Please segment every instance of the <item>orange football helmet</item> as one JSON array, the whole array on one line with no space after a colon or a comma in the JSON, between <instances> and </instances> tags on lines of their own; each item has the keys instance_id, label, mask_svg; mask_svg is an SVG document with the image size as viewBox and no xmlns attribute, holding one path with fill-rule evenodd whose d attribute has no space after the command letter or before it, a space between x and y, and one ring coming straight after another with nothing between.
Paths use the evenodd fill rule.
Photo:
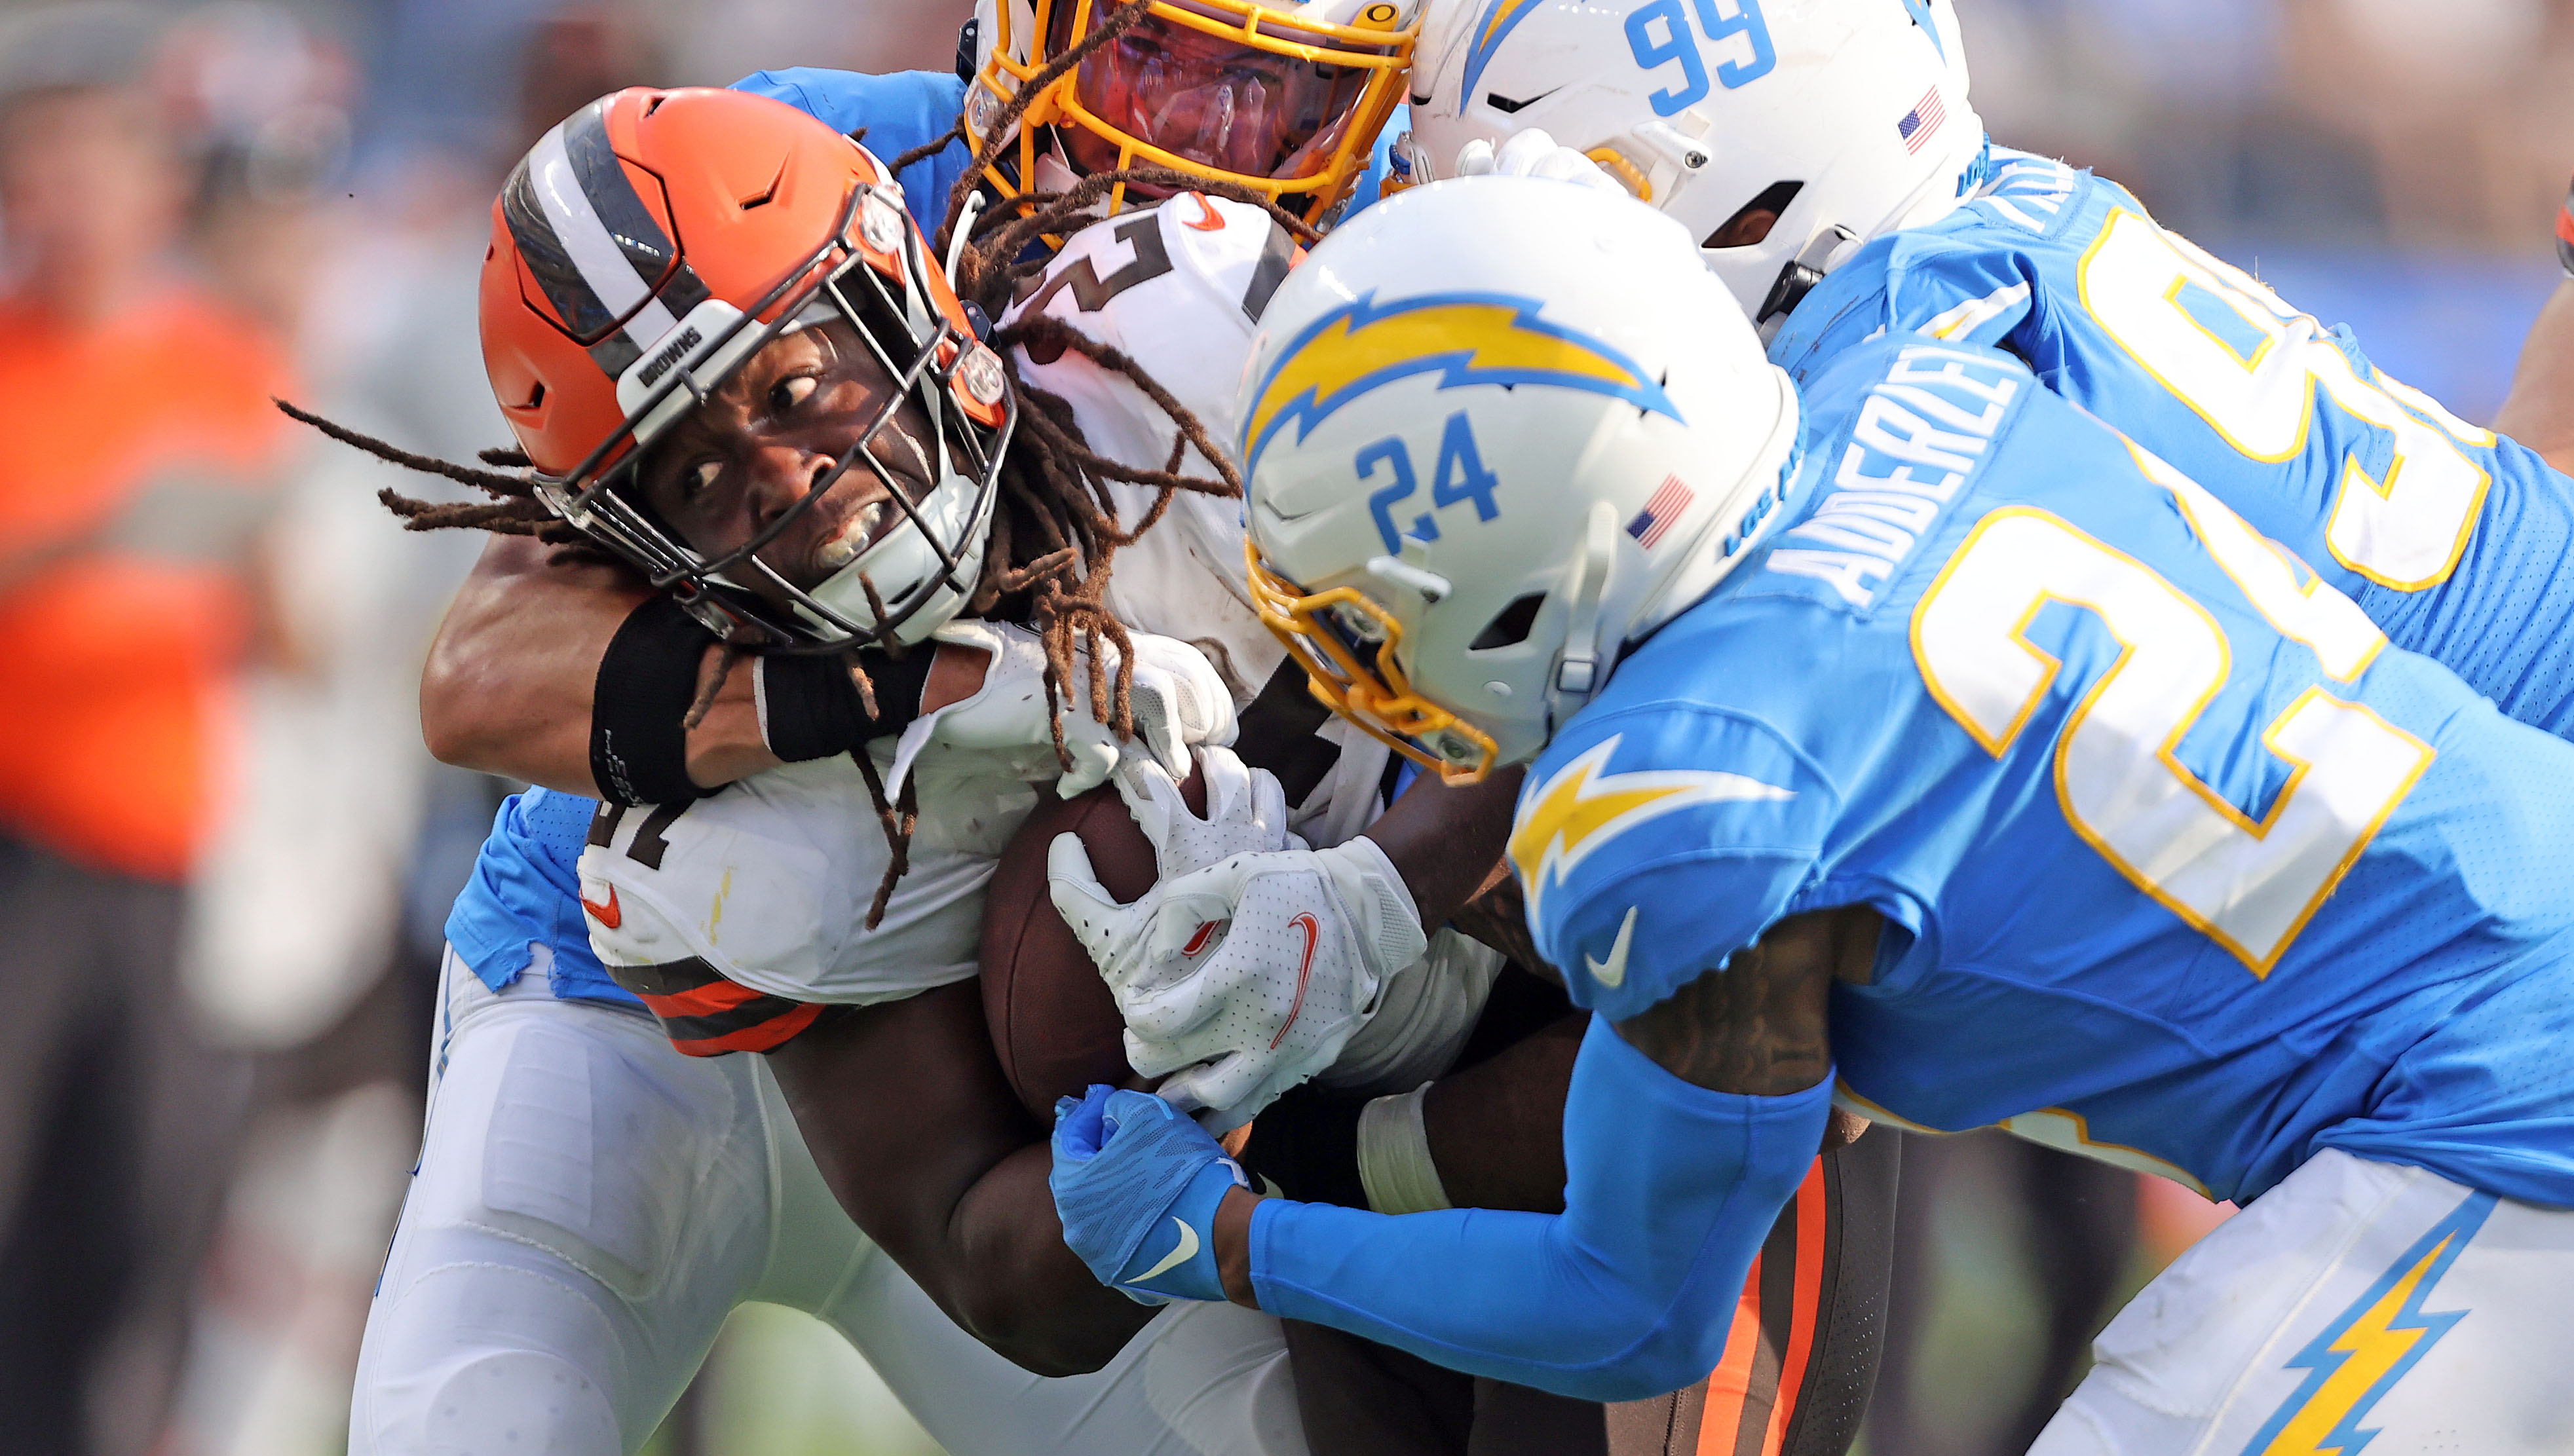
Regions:
<instances>
[{"instance_id":1,"label":"orange football helmet","mask_svg":"<svg viewBox=\"0 0 2574 1456\"><path fill-rule=\"evenodd\" d=\"M479 300L488 377L508 422L538 473L538 496L559 516L678 596L711 628L764 650L830 650L861 642L917 642L960 610L976 586L1017 408L999 357L982 343L881 162L822 122L776 101L731 91L627 89L596 101L547 133L514 171L497 200ZM847 324L897 385L862 433L796 504L737 549L711 558L683 541L649 508L633 476L644 447L673 426L772 339L829 320ZM902 517L825 582L798 590L753 556L860 463L876 473ZM922 405L934 433L935 481L915 499L867 449L908 399Z\"/></svg>"}]
</instances>

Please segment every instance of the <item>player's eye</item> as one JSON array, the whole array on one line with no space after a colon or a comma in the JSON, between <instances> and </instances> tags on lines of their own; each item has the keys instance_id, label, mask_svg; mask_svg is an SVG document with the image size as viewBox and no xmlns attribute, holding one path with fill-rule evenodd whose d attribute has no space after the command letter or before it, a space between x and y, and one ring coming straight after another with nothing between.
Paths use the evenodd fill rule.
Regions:
<instances>
[{"instance_id":1,"label":"player's eye","mask_svg":"<svg viewBox=\"0 0 2574 1456\"><path fill-rule=\"evenodd\" d=\"M773 414L781 414L791 410L811 396L817 388L817 382L813 377L800 375L784 378L769 388L769 405Z\"/></svg>"},{"instance_id":2,"label":"player's eye","mask_svg":"<svg viewBox=\"0 0 2574 1456\"><path fill-rule=\"evenodd\" d=\"M710 460L695 464L684 471L681 480L682 499L691 504L699 502L712 488L721 471L720 462Z\"/></svg>"}]
</instances>

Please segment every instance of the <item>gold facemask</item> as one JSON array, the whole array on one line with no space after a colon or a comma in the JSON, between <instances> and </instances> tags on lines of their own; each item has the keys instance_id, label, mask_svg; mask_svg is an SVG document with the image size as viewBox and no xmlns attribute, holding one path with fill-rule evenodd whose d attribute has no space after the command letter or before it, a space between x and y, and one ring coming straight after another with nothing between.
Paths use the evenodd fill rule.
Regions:
<instances>
[{"instance_id":1,"label":"gold facemask","mask_svg":"<svg viewBox=\"0 0 2574 1456\"><path fill-rule=\"evenodd\" d=\"M1333 712L1452 785L1479 782L1492 770L1498 751L1494 738L1414 692L1395 657L1403 632L1395 618L1364 595L1347 587L1312 595L1264 566L1255 547L1245 543L1251 601L1261 620L1307 673L1310 693Z\"/></svg>"},{"instance_id":2,"label":"gold facemask","mask_svg":"<svg viewBox=\"0 0 2574 1456\"><path fill-rule=\"evenodd\" d=\"M1077 167L1088 172L1144 166L1163 167L1252 189L1312 223L1346 195L1369 163L1378 134L1401 101L1420 21L1396 30L1397 4L1370 4L1350 26L1294 18L1243 0L1149 0L1149 13L1138 25L1048 85L1030 104L1017 130L1015 179L996 166L986 178L1007 196L1032 190L1044 129L1056 129ZM1011 5L997 6L998 34L988 60L967 91L966 138L978 150L1008 99L1049 61L1087 36L1115 0L1032 0L1034 38L1013 38ZM1111 213L1127 205L1122 183L1108 199ZM1022 39L1032 39L1025 62L1012 58ZM1156 135L1138 134L1148 119Z\"/></svg>"}]
</instances>

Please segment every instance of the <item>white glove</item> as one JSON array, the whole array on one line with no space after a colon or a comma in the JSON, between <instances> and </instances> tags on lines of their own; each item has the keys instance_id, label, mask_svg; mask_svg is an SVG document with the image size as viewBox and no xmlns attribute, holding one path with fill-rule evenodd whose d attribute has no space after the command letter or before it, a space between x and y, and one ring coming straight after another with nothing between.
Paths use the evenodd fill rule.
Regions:
<instances>
[{"instance_id":1,"label":"white glove","mask_svg":"<svg viewBox=\"0 0 2574 1456\"><path fill-rule=\"evenodd\" d=\"M1208 810L1202 817L1188 807L1180 782L1158 762L1137 755L1129 757L1112 777L1121 798L1154 847L1158 881L1174 880L1240 853L1305 848L1307 843L1288 828L1289 812L1281 782L1269 771L1249 766L1227 746L1204 745L1194 752ZM1086 872L1089 860L1076 835L1057 836Z\"/></svg>"},{"instance_id":2,"label":"white glove","mask_svg":"<svg viewBox=\"0 0 2574 1456\"><path fill-rule=\"evenodd\" d=\"M1411 893L1381 849L1364 836L1319 852L1300 847L1235 854L1211 866L1163 881L1132 905L1118 906L1098 885L1077 842L1066 834L1050 846L1049 875L1052 900L1101 968L1128 1026L1125 1038L1130 1063L1144 1076L1175 1072L1160 1093L1179 1105L1214 1110L1208 1124L1220 1130L1247 1121L1276 1096L1331 1064L1375 1012L1385 980L1420 957L1427 943Z\"/></svg>"},{"instance_id":3,"label":"white glove","mask_svg":"<svg viewBox=\"0 0 2574 1456\"><path fill-rule=\"evenodd\" d=\"M1585 154L1559 144L1543 129L1529 128L1510 134L1497 152L1490 142L1479 138L1463 145L1456 160L1455 175L1465 177L1488 175L1544 177L1628 196L1627 190Z\"/></svg>"},{"instance_id":4,"label":"white glove","mask_svg":"<svg viewBox=\"0 0 2574 1456\"><path fill-rule=\"evenodd\" d=\"M1281 783L1266 770L1251 768L1227 747L1206 747L1197 754L1207 810L1203 818L1188 807L1178 780L1158 763L1139 756L1129 757L1112 776L1128 809L1155 849L1157 883L1133 904L1119 906L1098 881L1085 847L1073 833L1058 834L1048 847L1049 893L1059 912L1074 927L1113 988L1147 974L1156 922L1153 912L1167 884L1238 854L1306 847L1287 827L1288 811ZM1196 921L1176 928L1183 946L1204 928L1211 934L1220 926Z\"/></svg>"},{"instance_id":5,"label":"white glove","mask_svg":"<svg viewBox=\"0 0 2574 1456\"><path fill-rule=\"evenodd\" d=\"M958 619L941 626L931 636L939 642L980 649L990 657L978 692L912 722L897 744L887 792L897 792L919 752L933 746L951 751L1018 753L1031 761L1035 778L1058 770L1057 792L1067 798L1105 781L1125 753L1133 752L1185 773L1191 743L1231 741L1236 728L1231 694L1204 655L1187 643L1138 632L1129 633L1137 660L1129 699L1136 732L1126 743L1090 715L1086 653L1076 653L1074 682L1061 686L1063 740L1073 765L1066 771L1053 756L1053 723L1044 686L1046 659L1040 635L1017 624ZM1115 649L1104 644L1106 671L1116 671Z\"/></svg>"}]
</instances>

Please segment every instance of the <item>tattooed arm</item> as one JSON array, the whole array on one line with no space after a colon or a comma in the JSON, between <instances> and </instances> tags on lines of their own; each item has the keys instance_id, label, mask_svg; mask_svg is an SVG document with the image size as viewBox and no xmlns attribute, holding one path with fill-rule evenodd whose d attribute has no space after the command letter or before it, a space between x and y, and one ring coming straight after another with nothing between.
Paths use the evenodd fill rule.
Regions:
<instances>
[{"instance_id":1,"label":"tattooed arm","mask_svg":"<svg viewBox=\"0 0 2574 1456\"><path fill-rule=\"evenodd\" d=\"M1874 958L1879 918L1873 910L1856 906L1805 914L1782 922L1756 945L1734 956L1726 969L1708 973L1641 1015L1616 1023L1618 1034L1664 1069L1697 1086L1722 1092L1777 1097L1815 1086L1831 1068L1826 1012L1830 986L1837 979L1864 984Z\"/></svg>"},{"instance_id":2,"label":"tattooed arm","mask_svg":"<svg viewBox=\"0 0 2574 1456\"><path fill-rule=\"evenodd\" d=\"M1583 1041L1564 1115L1568 1181L1563 1215L1456 1210L1397 1217L1232 1193L1216 1222L1216 1246L1229 1294L1277 1314L1333 1325L1467 1371L1591 1400L1631 1400L1682 1387L1715 1368L1750 1260L1810 1165L1825 1130L1830 1094L1828 998L1835 977L1865 978L1879 925L1875 912L1857 907L1798 916L1648 1010L1615 1025L1595 1019Z\"/></svg>"}]
</instances>

